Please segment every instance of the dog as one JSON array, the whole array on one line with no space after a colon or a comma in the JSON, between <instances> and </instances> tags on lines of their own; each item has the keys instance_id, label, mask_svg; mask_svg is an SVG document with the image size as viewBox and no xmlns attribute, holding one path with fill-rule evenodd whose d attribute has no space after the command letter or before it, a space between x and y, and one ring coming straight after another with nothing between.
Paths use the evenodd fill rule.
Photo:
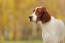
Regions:
<instances>
[{"instance_id":1,"label":"dog","mask_svg":"<svg viewBox=\"0 0 65 43\"><path fill-rule=\"evenodd\" d=\"M37 23L35 24L40 23L42 30L42 38L44 43L64 43L65 30L64 23L62 20L58 19L54 18L56 17L50 16L50 15L45 7L36 7L33 11L32 15L29 16L30 21L35 23Z\"/></svg>"}]
</instances>

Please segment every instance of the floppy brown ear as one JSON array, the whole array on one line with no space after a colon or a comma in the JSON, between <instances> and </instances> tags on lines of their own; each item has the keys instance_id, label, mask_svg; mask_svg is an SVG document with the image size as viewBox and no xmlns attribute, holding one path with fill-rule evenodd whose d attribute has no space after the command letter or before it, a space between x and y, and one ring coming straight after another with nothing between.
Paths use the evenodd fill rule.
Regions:
<instances>
[{"instance_id":1,"label":"floppy brown ear","mask_svg":"<svg viewBox=\"0 0 65 43\"><path fill-rule=\"evenodd\" d=\"M46 23L46 22L50 21L51 18L47 11L45 7L42 8L43 10L42 9L43 13L41 17L41 19L42 23Z\"/></svg>"}]
</instances>

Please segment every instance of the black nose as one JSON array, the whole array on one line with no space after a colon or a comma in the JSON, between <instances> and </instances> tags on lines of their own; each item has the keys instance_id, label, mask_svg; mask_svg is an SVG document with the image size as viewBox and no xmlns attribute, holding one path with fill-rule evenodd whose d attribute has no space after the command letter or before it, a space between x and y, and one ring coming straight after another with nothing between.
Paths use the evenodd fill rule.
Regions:
<instances>
[{"instance_id":1,"label":"black nose","mask_svg":"<svg viewBox=\"0 0 65 43\"><path fill-rule=\"evenodd\" d=\"M32 19L32 16L29 16L30 19Z\"/></svg>"},{"instance_id":2,"label":"black nose","mask_svg":"<svg viewBox=\"0 0 65 43\"><path fill-rule=\"evenodd\" d=\"M30 20L31 22L32 20L32 16L29 16Z\"/></svg>"}]
</instances>

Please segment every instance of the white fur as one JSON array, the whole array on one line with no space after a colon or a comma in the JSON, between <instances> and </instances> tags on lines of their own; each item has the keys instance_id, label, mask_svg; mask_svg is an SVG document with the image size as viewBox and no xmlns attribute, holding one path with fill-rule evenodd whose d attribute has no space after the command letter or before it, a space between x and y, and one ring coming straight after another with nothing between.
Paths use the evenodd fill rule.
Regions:
<instances>
[{"instance_id":1,"label":"white fur","mask_svg":"<svg viewBox=\"0 0 65 43\"><path fill-rule=\"evenodd\" d=\"M44 42L45 43L59 43L60 41L64 41L65 31L64 27L64 23L60 20L58 20L53 17L51 17L51 21L50 21L46 24L42 24L41 22L42 26L42 35Z\"/></svg>"},{"instance_id":2,"label":"white fur","mask_svg":"<svg viewBox=\"0 0 65 43\"><path fill-rule=\"evenodd\" d=\"M32 21L36 22L37 18L37 17L35 13L37 8L36 7L35 12L33 12L31 16L32 16Z\"/></svg>"},{"instance_id":3,"label":"white fur","mask_svg":"<svg viewBox=\"0 0 65 43\"><path fill-rule=\"evenodd\" d=\"M42 8L42 6L38 6L40 7L36 7L35 10L38 8Z\"/></svg>"},{"instance_id":4,"label":"white fur","mask_svg":"<svg viewBox=\"0 0 65 43\"><path fill-rule=\"evenodd\" d=\"M34 11L31 16L32 16L32 21L35 22L36 22L37 18L36 14L35 13Z\"/></svg>"}]
</instances>

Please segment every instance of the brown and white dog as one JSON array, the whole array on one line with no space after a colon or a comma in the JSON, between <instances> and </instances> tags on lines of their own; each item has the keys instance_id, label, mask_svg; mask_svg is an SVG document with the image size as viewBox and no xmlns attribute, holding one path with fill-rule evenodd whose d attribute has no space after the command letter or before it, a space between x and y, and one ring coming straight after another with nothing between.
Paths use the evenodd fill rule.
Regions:
<instances>
[{"instance_id":1,"label":"brown and white dog","mask_svg":"<svg viewBox=\"0 0 65 43\"><path fill-rule=\"evenodd\" d=\"M52 16L50 16L45 7L39 7L35 8L31 16L29 16L31 22L39 23L38 22L41 24L42 30L42 37L44 41L42 42L47 43L64 43L64 39L65 33L64 24L61 20L57 19Z\"/></svg>"}]
</instances>

